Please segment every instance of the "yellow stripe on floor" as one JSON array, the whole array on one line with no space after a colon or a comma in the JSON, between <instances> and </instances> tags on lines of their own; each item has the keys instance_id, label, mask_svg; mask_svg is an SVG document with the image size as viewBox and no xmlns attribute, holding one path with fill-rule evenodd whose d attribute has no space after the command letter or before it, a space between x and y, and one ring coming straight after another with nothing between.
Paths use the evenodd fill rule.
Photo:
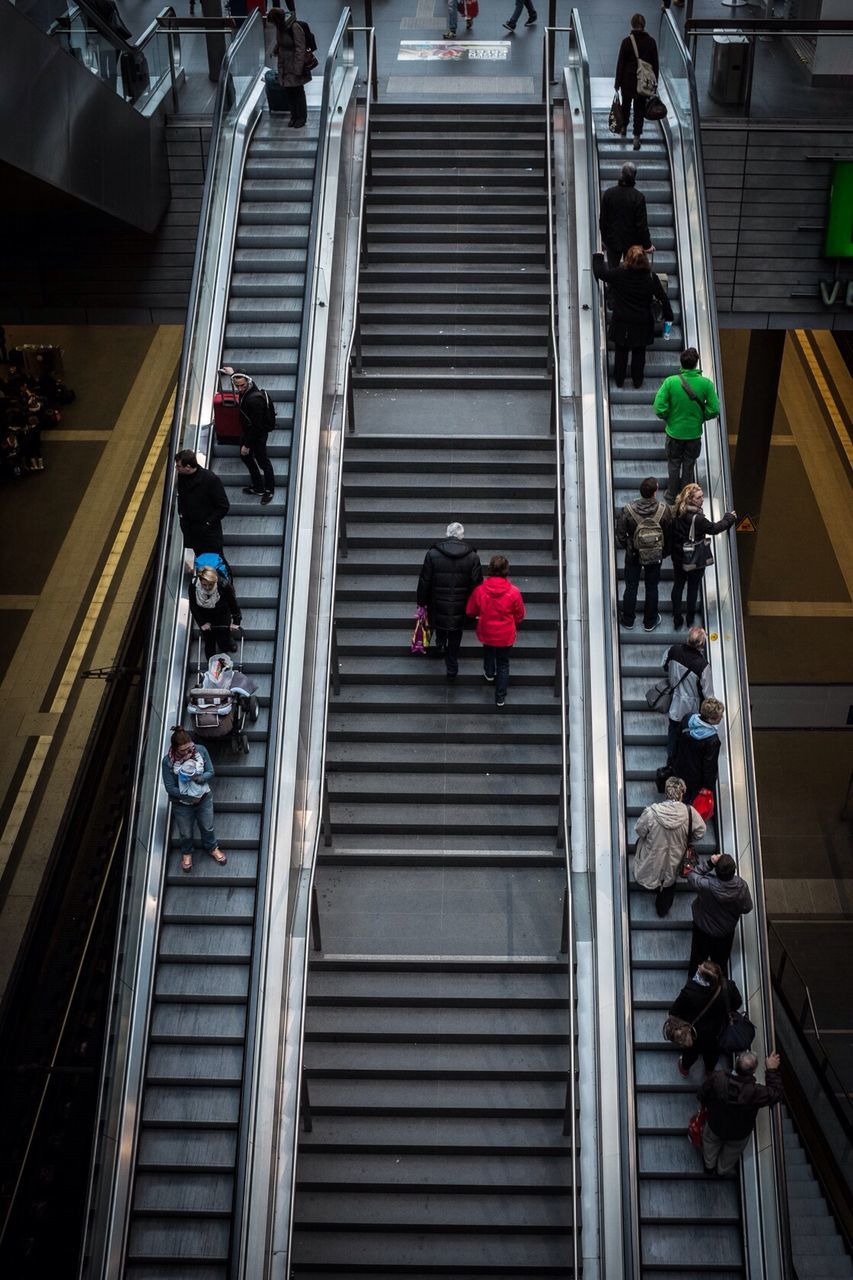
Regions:
<instances>
[{"instance_id":1,"label":"yellow stripe on floor","mask_svg":"<svg viewBox=\"0 0 853 1280\"><path fill-rule=\"evenodd\" d=\"M748 613L753 616L814 618L853 617L853 602L775 601L761 601L749 600Z\"/></svg>"}]
</instances>

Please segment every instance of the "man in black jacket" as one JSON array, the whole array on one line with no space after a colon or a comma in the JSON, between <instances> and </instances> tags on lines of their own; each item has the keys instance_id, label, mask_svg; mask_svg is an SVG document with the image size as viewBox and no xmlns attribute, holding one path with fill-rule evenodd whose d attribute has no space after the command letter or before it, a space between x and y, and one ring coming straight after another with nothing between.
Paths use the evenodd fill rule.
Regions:
<instances>
[{"instance_id":1,"label":"man in black jacket","mask_svg":"<svg viewBox=\"0 0 853 1280\"><path fill-rule=\"evenodd\" d=\"M751 1050L738 1055L733 1071L716 1071L705 1079L696 1096L707 1107L708 1115L703 1134L703 1158L706 1175L726 1174L735 1167L755 1127L759 1109L776 1104L783 1099L783 1087L779 1072L780 1058L777 1052L770 1053L765 1060L765 1086L758 1084L754 1074L759 1060Z\"/></svg>"},{"instance_id":2,"label":"man in black jacket","mask_svg":"<svg viewBox=\"0 0 853 1280\"><path fill-rule=\"evenodd\" d=\"M267 505L272 501L275 487L275 477L267 451L267 437L275 418L274 408L268 393L257 386L247 374L233 371L227 367L222 372L230 373L232 385L239 398L241 436L240 451L241 457L249 473L250 485L242 489L245 494L261 496L261 505Z\"/></svg>"},{"instance_id":3,"label":"man in black jacket","mask_svg":"<svg viewBox=\"0 0 853 1280\"><path fill-rule=\"evenodd\" d=\"M477 551L464 542L464 528L459 522L452 522L447 527L445 539L434 544L426 554L417 587L417 605L427 607L431 627L435 631L438 648L443 649L448 678L455 678L458 673L458 661L467 604L471 591L483 581L482 567Z\"/></svg>"},{"instance_id":4,"label":"man in black jacket","mask_svg":"<svg viewBox=\"0 0 853 1280\"><path fill-rule=\"evenodd\" d=\"M177 475L177 499L180 524L186 543L197 555L206 552L218 552L221 556L223 549L223 535L221 521L228 512L229 504L222 481L213 472L199 466L196 453L188 448L176 453L175 464Z\"/></svg>"},{"instance_id":5,"label":"man in black jacket","mask_svg":"<svg viewBox=\"0 0 853 1280\"><path fill-rule=\"evenodd\" d=\"M605 247L608 267L614 269L619 266L623 254L633 245L640 245L648 253L653 251L649 229L645 197L636 187L636 166L628 161L622 167L618 184L605 190L601 202L599 224L602 240Z\"/></svg>"}]
</instances>

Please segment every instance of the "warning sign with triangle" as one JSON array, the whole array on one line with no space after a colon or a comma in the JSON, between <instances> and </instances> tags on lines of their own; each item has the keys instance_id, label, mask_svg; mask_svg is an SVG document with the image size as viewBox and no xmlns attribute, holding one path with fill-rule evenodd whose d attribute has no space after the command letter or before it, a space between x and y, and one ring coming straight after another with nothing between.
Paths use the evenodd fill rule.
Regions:
<instances>
[{"instance_id":1,"label":"warning sign with triangle","mask_svg":"<svg viewBox=\"0 0 853 1280\"><path fill-rule=\"evenodd\" d=\"M745 515L735 526L736 532L745 532L754 533L757 531L756 526L752 519L749 515Z\"/></svg>"}]
</instances>

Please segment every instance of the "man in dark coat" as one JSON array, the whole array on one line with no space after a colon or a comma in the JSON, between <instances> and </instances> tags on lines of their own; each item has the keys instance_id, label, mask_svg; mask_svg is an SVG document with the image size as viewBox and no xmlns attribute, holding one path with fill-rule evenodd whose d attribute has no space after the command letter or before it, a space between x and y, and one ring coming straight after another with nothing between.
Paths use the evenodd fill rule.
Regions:
<instances>
[{"instance_id":1,"label":"man in dark coat","mask_svg":"<svg viewBox=\"0 0 853 1280\"><path fill-rule=\"evenodd\" d=\"M240 450L241 457L249 473L250 485L243 488L243 494L260 496L262 505L267 505L273 500L275 485L274 473L267 451L267 437L275 418L274 408L267 392L258 387L248 375L225 367L222 372L230 374L233 389L238 394L241 433Z\"/></svg>"},{"instance_id":2,"label":"man in dark coat","mask_svg":"<svg viewBox=\"0 0 853 1280\"><path fill-rule=\"evenodd\" d=\"M434 544L426 554L417 587L417 605L427 607L431 627L436 633L437 646L444 652L448 678L455 678L458 673L458 660L467 603L472 590L483 581L483 571L477 551L464 542L464 528L459 522L452 522L447 527L445 539Z\"/></svg>"},{"instance_id":3,"label":"man in dark coat","mask_svg":"<svg viewBox=\"0 0 853 1280\"><path fill-rule=\"evenodd\" d=\"M688 974L693 975L701 962L711 958L725 972L730 957L734 935L740 917L753 911L753 903L748 885L736 872L736 863L729 854L714 854L705 862L698 863L688 876L688 885L697 892L692 905L693 922L690 959Z\"/></svg>"},{"instance_id":4,"label":"man in dark coat","mask_svg":"<svg viewBox=\"0 0 853 1280\"><path fill-rule=\"evenodd\" d=\"M212 472L199 465L195 452L188 448L178 452L175 458L175 465L177 473L177 499L180 524L186 543L197 555L206 552L218 552L221 556L223 549L223 535L221 521L228 512L229 504L222 481Z\"/></svg>"},{"instance_id":5,"label":"man in dark coat","mask_svg":"<svg viewBox=\"0 0 853 1280\"><path fill-rule=\"evenodd\" d=\"M633 245L640 245L648 253L653 251L648 222L645 196L636 187L636 166L628 161L622 167L618 184L605 190L601 202L599 224L602 240L605 247L608 267L614 269L619 266L623 254Z\"/></svg>"},{"instance_id":6,"label":"man in dark coat","mask_svg":"<svg viewBox=\"0 0 853 1280\"><path fill-rule=\"evenodd\" d=\"M758 1112L762 1107L775 1105L784 1098L780 1069L780 1056L773 1051L765 1060L765 1086L758 1084L754 1074L758 1064L757 1056L751 1050L738 1055L733 1071L716 1071L704 1081L697 1094L698 1099L709 1111L703 1134L703 1158L706 1173L723 1175L733 1170L755 1127Z\"/></svg>"}]
</instances>

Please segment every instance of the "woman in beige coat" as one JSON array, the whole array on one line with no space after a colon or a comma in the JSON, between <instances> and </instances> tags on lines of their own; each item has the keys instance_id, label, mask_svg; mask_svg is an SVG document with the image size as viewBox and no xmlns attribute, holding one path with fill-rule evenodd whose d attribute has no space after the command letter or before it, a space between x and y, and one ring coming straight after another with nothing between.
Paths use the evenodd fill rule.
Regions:
<instances>
[{"instance_id":1,"label":"woman in beige coat","mask_svg":"<svg viewBox=\"0 0 853 1280\"><path fill-rule=\"evenodd\" d=\"M307 118L307 106L304 86L313 78L305 66L307 51L304 32L294 13L277 8L271 8L265 19L276 29L277 41L272 51L277 60L278 81L287 91L291 113L289 127L300 128L305 126Z\"/></svg>"},{"instance_id":2,"label":"woman in beige coat","mask_svg":"<svg viewBox=\"0 0 853 1280\"><path fill-rule=\"evenodd\" d=\"M655 905L658 916L662 918L668 914L674 898L675 888L683 858L690 842L703 838L706 829L703 820L696 810L682 801L686 790L684 781L675 776L666 780L664 801L647 806L638 818L635 828L637 838L635 850L634 880L644 888L656 894Z\"/></svg>"}]
</instances>

